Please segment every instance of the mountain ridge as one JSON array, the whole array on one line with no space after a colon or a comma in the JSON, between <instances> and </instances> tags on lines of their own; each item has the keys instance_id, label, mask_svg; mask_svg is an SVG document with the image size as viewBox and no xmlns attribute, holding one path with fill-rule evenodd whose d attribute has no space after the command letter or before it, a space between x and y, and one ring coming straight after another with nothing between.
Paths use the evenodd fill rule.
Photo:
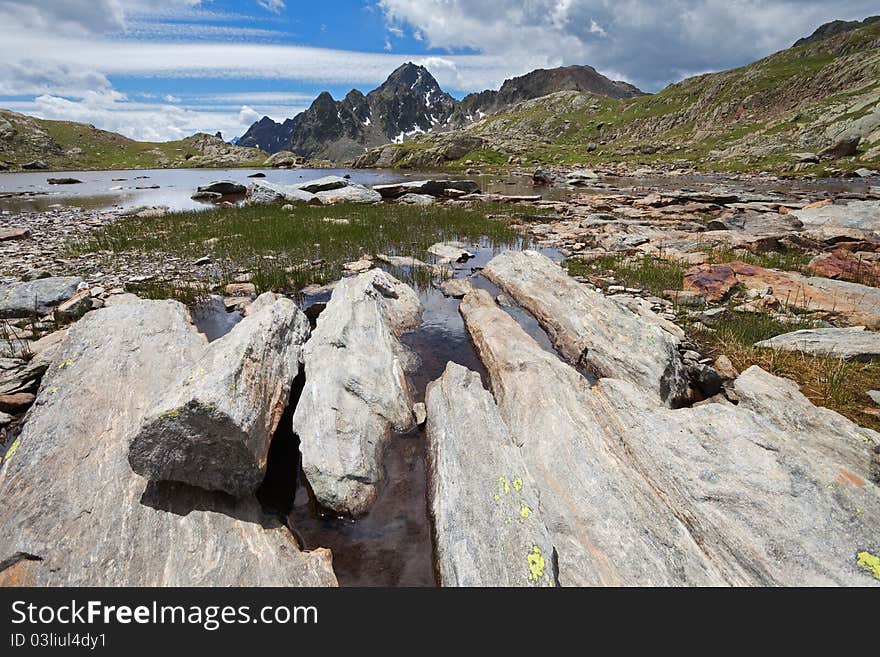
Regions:
<instances>
[{"instance_id":1,"label":"mountain ridge","mask_svg":"<svg viewBox=\"0 0 880 657\"><path fill-rule=\"evenodd\" d=\"M337 160L352 159L362 154L366 149L388 143L400 143L420 134L457 128L516 102L541 96L560 90L582 90L617 98L634 97L645 94L628 83L610 80L589 66L572 66L537 70L506 80L499 90L488 90L471 94L459 101L444 91L425 67L408 62L394 70L382 85L365 95L354 88L340 101L335 101L328 92L321 92L308 109L281 124L263 116L239 140L239 145L257 147L271 153L287 150L304 157Z\"/></svg>"}]
</instances>

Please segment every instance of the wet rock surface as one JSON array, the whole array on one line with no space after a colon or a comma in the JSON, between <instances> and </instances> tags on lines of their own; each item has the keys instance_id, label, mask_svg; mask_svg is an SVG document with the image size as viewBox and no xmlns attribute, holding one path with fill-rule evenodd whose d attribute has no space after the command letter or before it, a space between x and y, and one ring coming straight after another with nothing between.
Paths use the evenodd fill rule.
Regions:
<instances>
[{"instance_id":1,"label":"wet rock surface","mask_svg":"<svg viewBox=\"0 0 880 657\"><path fill-rule=\"evenodd\" d=\"M378 494L377 487L381 479L381 452L393 433L405 433L415 426L412 411L413 402L405 372L413 367L412 357L397 337L403 332L417 325L421 304L412 289L381 270L372 270L340 282L334 289L331 298L304 348L306 383L293 418L293 430L300 437L303 471L320 505L343 514L358 516L367 512Z\"/></svg>"}]
</instances>

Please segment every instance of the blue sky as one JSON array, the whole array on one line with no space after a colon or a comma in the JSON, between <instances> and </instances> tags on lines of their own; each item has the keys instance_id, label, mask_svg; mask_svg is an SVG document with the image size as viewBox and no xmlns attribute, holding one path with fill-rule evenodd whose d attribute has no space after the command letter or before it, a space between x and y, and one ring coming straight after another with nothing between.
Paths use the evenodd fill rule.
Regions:
<instances>
[{"instance_id":1,"label":"blue sky","mask_svg":"<svg viewBox=\"0 0 880 657\"><path fill-rule=\"evenodd\" d=\"M0 0L0 24L5 25L0 50L0 107L49 118L88 122L141 140L178 139L198 131L222 131L227 138L242 134L250 123L266 114L279 121L303 111L320 91L328 90L338 99L353 87L366 92L379 84L397 65L410 60L427 66L446 90L459 97L469 92L498 87L504 79L537 68L589 63L611 78L627 80L650 92L690 75L742 65L783 48L827 20L861 18L877 12L876 0L856 0L832 3L816 0L485 0L339 0L321 2L288 0Z\"/></svg>"}]
</instances>

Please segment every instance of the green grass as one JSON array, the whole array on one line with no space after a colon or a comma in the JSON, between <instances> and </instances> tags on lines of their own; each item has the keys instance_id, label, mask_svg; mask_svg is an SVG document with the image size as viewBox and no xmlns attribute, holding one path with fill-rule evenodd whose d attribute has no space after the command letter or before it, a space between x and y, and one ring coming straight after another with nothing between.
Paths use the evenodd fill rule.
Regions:
<instances>
[{"instance_id":1,"label":"green grass","mask_svg":"<svg viewBox=\"0 0 880 657\"><path fill-rule=\"evenodd\" d=\"M623 286L644 289L659 297L666 290L681 290L683 286L683 275L688 265L677 261L661 259L650 255L634 257L621 254L604 256L588 263L576 257L565 260L564 265L571 276L611 275Z\"/></svg>"},{"instance_id":2,"label":"green grass","mask_svg":"<svg viewBox=\"0 0 880 657\"><path fill-rule=\"evenodd\" d=\"M719 248L707 252L710 263L723 264L737 261L767 269L774 269L797 272L803 272L813 257L810 253L794 249L787 249L777 252L770 251L757 254L744 250L723 249Z\"/></svg>"},{"instance_id":3,"label":"green grass","mask_svg":"<svg viewBox=\"0 0 880 657\"><path fill-rule=\"evenodd\" d=\"M874 406L866 394L867 390L880 389L880 363L849 362L838 358L756 348L755 343L781 334L812 327L809 323L784 323L762 313L742 313L731 311L713 331L695 330L693 326L684 325L688 334L697 344L704 355L715 357L722 354L727 356L740 372L754 364L775 375L793 380L799 385L803 394L815 404L832 409L859 424L880 431L880 417L864 411Z\"/></svg>"},{"instance_id":4,"label":"green grass","mask_svg":"<svg viewBox=\"0 0 880 657\"><path fill-rule=\"evenodd\" d=\"M69 243L66 250L70 256L93 253L102 258L121 260L142 255L160 260L166 255L195 260L207 254L214 262L203 279L183 286L176 280L154 280L138 286L138 292L154 298L170 297L191 300L220 287L234 278L237 272L249 271L258 291L294 292L311 283L321 284L340 279L343 273L342 265L366 255L384 254L416 257L431 264L435 259L426 250L434 242L457 240L473 243L482 240L490 245L511 246L519 244L522 239L505 219L487 219L487 215L510 216L536 210L518 205L484 204L469 207L343 204L330 206L298 206L291 212L276 206L263 206L176 213L153 219L127 219L105 227L81 241ZM426 282L433 274L423 268L390 271L417 284Z\"/></svg>"}]
</instances>

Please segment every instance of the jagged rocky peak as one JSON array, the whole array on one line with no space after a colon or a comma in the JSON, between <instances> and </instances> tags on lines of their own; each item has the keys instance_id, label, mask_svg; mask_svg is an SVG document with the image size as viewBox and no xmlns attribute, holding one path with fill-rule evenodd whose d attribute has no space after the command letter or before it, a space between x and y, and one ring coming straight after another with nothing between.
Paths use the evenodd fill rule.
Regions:
<instances>
[{"instance_id":1,"label":"jagged rocky peak","mask_svg":"<svg viewBox=\"0 0 880 657\"><path fill-rule=\"evenodd\" d=\"M401 142L409 137L444 125L455 110L457 102L453 97L443 91L435 79L425 67L410 63L406 63L395 70L381 86L368 94L367 98L382 129L389 141Z\"/></svg>"},{"instance_id":2,"label":"jagged rocky peak","mask_svg":"<svg viewBox=\"0 0 880 657\"><path fill-rule=\"evenodd\" d=\"M238 145L259 148L267 152L273 153L283 150L284 145L290 137L295 119L288 119L283 124L275 121L267 116L263 118L253 124L248 130L238 141Z\"/></svg>"}]
</instances>

